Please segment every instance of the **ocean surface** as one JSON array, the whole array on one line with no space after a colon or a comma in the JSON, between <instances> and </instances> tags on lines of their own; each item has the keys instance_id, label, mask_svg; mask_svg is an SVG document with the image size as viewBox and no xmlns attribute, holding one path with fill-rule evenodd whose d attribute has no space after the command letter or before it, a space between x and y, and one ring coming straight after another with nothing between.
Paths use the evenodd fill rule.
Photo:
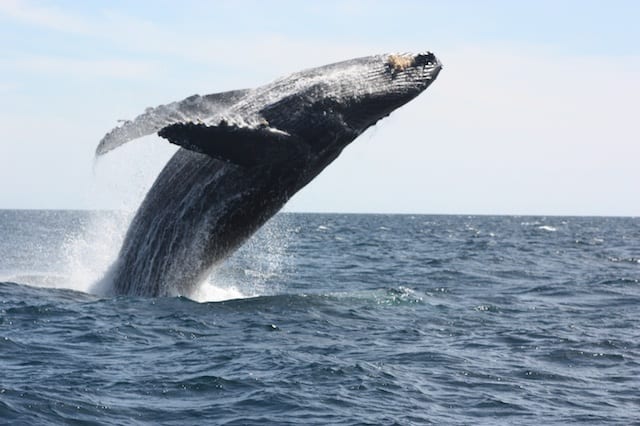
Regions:
<instances>
[{"instance_id":1,"label":"ocean surface","mask_svg":"<svg viewBox=\"0 0 640 426\"><path fill-rule=\"evenodd\" d=\"M640 218L615 218L279 214L231 259L219 267L193 300L185 298L103 298L91 287L114 259L127 222L126 213L102 212L0 210L0 425L187 425L306 425L519 424L640 424Z\"/></svg>"}]
</instances>

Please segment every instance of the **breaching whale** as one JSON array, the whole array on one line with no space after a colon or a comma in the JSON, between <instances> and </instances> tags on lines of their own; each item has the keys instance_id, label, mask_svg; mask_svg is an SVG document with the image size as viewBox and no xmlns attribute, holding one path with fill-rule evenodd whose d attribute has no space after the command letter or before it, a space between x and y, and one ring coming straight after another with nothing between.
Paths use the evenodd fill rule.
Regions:
<instances>
[{"instance_id":1,"label":"breaching whale","mask_svg":"<svg viewBox=\"0 0 640 426\"><path fill-rule=\"evenodd\" d=\"M195 95L178 102L147 109L143 114L107 133L97 146L96 155L101 155L131 140L155 133L181 147L161 171L132 220L117 258L102 280L110 284L111 294L150 296L190 296L217 263L226 258L282 207L288 199L308 183L335 159L345 147L376 122L421 93L434 81L441 69L441 64L431 52L415 54L385 54L359 58L298 72L261 87L200 96Z\"/></svg>"}]
</instances>

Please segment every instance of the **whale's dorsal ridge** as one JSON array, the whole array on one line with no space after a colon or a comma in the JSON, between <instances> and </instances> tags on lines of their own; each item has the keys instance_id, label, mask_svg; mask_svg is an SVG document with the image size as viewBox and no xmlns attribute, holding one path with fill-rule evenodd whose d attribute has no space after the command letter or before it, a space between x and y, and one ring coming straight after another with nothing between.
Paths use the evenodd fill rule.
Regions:
<instances>
[{"instance_id":1,"label":"whale's dorsal ridge","mask_svg":"<svg viewBox=\"0 0 640 426\"><path fill-rule=\"evenodd\" d=\"M193 151L208 155L216 159L232 163L239 166L248 167L294 161L303 161L309 156L309 146L300 138L295 135L264 125L255 127L239 126L230 124L222 120L218 125L213 126L200 123L175 123L161 129L158 134L172 143Z\"/></svg>"},{"instance_id":2,"label":"whale's dorsal ridge","mask_svg":"<svg viewBox=\"0 0 640 426\"><path fill-rule=\"evenodd\" d=\"M132 120L127 120L121 125L113 129L103 137L96 149L96 156L102 155L132 140L155 133L168 125L179 122L206 120L213 115L230 107L251 90L249 89L236 90L206 95L193 95L181 101L171 103L152 108L147 108L144 113Z\"/></svg>"}]
</instances>

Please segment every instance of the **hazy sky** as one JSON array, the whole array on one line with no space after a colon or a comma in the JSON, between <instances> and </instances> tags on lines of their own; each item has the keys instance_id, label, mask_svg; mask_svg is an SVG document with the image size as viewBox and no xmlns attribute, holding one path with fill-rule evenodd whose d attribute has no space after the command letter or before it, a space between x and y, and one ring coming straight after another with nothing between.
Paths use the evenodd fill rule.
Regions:
<instances>
[{"instance_id":1,"label":"hazy sky","mask_svg":"<svg viewBox=\"0 0 640 426\"><path fill-rule=\"evenodd\" d=\"M640 2L634 1L313 1L37 1L0 0L0 208L133 208L175 148L157 136L130 143L94 164L93 153L99 139L121 119L133 118L146 108L189 96L260 85L293 71L353 57L386 52L434 51L445 66L437 81L425 93L366 133L285 207L290 211L448 213L489 214L640 215Z\"/></svg>"}]
</instances>

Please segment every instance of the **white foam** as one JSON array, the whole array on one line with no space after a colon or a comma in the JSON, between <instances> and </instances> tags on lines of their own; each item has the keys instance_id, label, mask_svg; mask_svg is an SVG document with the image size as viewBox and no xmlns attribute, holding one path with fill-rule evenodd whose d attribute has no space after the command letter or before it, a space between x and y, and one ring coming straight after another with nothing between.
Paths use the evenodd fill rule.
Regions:
<instances>
[{"instance_id":1,"label":"white foam","mask_svg":"<svg viewBox=\"0 0 640 426\"><path fill-rule=\"evenodd\" d=\"M94 294L104 295L105 289L95 286L104 276L109 267L116 258L127 228L131 219L131 214L123 212L99 212L93 213L90 221L79 234L68 236L62 247L65 260L63 273L67 277L62 287Z\"/></svg>"},{"instance_id":2,"label":"white foam","mask_svg":"<svg viewBox=\"0 0 640 426\"><path fill-rule=\"evenodd\" d=\"M208 279L192 294L191 298L199 302L217 301L255 297L268 294L275 294L278 290L278 277L282 276L284 269L288 264L287 248L291 233L296 231L285 218L281 216L275 220L271 220L252 237L243 247L224 263L216 267Z\"/></svg>"},{"instance_id":3,"label":"white foam","mask_svg":"<svg viewBox=\"0 0 640 426\"><path fill-rule=\"evenodd\" d=\"M207 302L215 302L234 299L244 299L242 298L252 297L252 295L247 295L234 286L230 286L228 287L216 285L210 282L206 282L199 286L199 287L190 298L200 303Z\"/></svg>"}]
</instances>

